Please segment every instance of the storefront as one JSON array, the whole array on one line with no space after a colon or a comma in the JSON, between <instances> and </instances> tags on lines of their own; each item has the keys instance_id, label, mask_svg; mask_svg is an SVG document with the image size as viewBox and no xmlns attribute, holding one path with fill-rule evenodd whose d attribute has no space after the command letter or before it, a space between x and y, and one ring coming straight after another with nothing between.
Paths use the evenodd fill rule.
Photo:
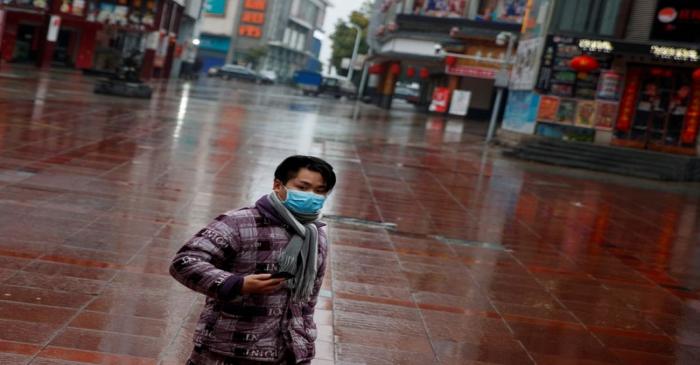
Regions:
<instances>
[{"instance_id":1,"label":"storefront","mask_svg":"<svg viewBox=\"0 0 700 365\"><path fill-rule=\"evenodd\" d=\"M6 14L2 36L0 55L5 62L32 63L42 67L58 66L101 71L113 71L120 63L123 58L135 53L147 53L145 36L155 31L161 35L157 38L161 59L160 69L166 69L172 60L171 40L177 35L178 25L182 12L182 3L170 0L2 0ZM154 57L149 62L153 63L158 58ZM151 70L155 70L152 65L146 65Z\"/></svg>"},{"instance_id":2,"label":"storefront","mask_svg":"<svg viewBox=\"0 0 700 365\"><path fill-rule=\"evenodd\" d=\"M697 68L699 51L694 49L652 45L633 44L601 39L589 39L550 35L546 41L535 91L539 96L536 118L535 134L549 137L655 150L670 153L695 155L697 151L698 112L700 112L700 73Z\"/></svg>"}]
</instances>

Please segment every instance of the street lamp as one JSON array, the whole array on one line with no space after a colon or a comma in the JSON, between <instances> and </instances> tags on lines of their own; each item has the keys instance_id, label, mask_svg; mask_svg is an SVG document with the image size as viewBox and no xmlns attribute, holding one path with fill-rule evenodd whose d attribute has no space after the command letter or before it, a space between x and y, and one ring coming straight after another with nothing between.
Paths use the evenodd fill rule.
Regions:
<instances>
[{"instance_id":1,"label":"street lamp","mask_svg":"<svg viewBox=\"0 0 700 365\"><path fill-rule=\"evenodd\" d=\"M497 88L497 93L494 108L493 108L486 139L486 143L491 142L494 136L499 112L502 100L503 90L508 87L510 76L507 68L510 63L514 44L516 38L515 34L508 32L500 32L496 39L496 45L503 46L507 42L507 49L505 58L501 63L500 70L496 76L495 85Z\"/></svg>"},{"instance_id":2,"label":"street lamp","mask_svg":"<svg viewBox=\"0 0 700 365\"><path fill-rule=\"evenodd\" d=\"M347 77L347 79L352 80L352 79L354 72L354 66L356 59L359 47L361 37L362 33L362 29L354 23L350 23L348 24L356 30L356 34L354 46L349 70Z\"/></svg>"}]
</instances>

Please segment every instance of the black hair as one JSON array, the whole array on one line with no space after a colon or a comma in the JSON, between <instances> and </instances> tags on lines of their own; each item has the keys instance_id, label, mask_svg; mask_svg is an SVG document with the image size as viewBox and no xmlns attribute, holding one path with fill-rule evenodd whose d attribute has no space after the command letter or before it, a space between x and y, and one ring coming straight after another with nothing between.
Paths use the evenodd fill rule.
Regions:
<instances>
[{"instance_id":1,"label":"black hair","mask_svg":"<svg viewBox=\"0 0 700 365\"><path fill-rule=\"evenodd\" d=\"M308 170L320 173L326 186L326 191L331 191L336 183L336 176L332 166L327 162L317 157L301 155L295 155L286 158L276 169L274 174L275 178L286 184L289 180L294 179L302 168L307 168Z\"/></svg>"}]
</instances>

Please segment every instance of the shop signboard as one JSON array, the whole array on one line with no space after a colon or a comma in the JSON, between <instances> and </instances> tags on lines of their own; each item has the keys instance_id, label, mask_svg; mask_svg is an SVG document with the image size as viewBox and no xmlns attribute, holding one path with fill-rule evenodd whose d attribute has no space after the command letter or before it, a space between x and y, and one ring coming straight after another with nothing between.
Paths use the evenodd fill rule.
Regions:
<instances>
[{"instance_id":1,"label":"shop signboard","mask_svg":"<svg viewBox=\"0 0 700 365\"><path fill-rule=\"evenodd\" d=\"M445 113L448 109L450 90L445 87L436 87L433 93L432 101L429 108L430 111L441 113Z\"/></svg>"},{"instance_id":2,"label":"shop signboard","mask_svg":"<svg viewBox=\"0 0 700 365\"><path fill-rule=\"evenodd\" d=\"M463 90L454 90L453 93L451 103L450 102L449 114L462 116L466 116L467 114L471 98L471 91Z\"/></svg>"},{"instance_id":3,"label":"shop signboard","mask_svg":"<svg viewBox=\"0 0 700 365\"><path fill-rule=\"evenodd\" d=\"M484 79L495 79L497 69L481 67L472 66L459 64L456 64L452 66L447 65L445 69L445 73L449 75L477 78Z\"/></svg>"},{"instance_id":4,"label":"shop signboard","mask_svg":"<svg viewBox=\"0 0 700 365\"><path fill-rule=\"evenodd\" d=\"M696 1L680 0L658 0L656 10L654 16L650 38L655 40L696 43L700 43L700 32L696 31L700 28L700 2Z\"/></svg>"},{"instance_id":5,"label":"shop signboard","mask_svg":"<svg viewBox=\"0 0 700 365\"><path fill-rule=\"evenodd\" d=\"M210 16L218 16L222 17L225 16L225 12L227 3L227 0L206 0L204 8L206 14Z\"/></svg>"},{"instance_id":6,"label":"shop signboard","mask_svg":"<svg viewBox=\"0 0 700 365\"><path fill-rule=\"evenodd\" d=\"M536 93L532 91L511 91L508 95L508 101L506 105L505 113L502 126L505 129L516 132L527 134L532 134L534 133L538 110L539 106L540 96Z\"/></svg>"},{"instance_id":7,"label":"shop signboard","mask_svg":"<svg viewBox=\"0 0 700 365\"><path fill-rule=\"evenodd\" d=\"M241 12L238 30L238 35L242 37L253 38L261 38L265 21L265 13L267 5L266 0L244 0L243 5L243 9Z\"/></svg>"}]
</instances>

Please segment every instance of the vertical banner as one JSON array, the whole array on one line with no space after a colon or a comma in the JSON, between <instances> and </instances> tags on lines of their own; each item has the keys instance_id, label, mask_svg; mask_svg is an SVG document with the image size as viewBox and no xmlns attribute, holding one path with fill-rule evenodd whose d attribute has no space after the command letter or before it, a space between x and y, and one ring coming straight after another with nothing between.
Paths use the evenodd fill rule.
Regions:
<instances>
[{"instance_id":1,"label":"vertical banner","mask_svg":"<svg viewBox=\"0 0 700 365\"><path fill-rule=\"evenodd\" d=\"M2 50L2 46L3 32L5 25L5 21L4 23L5 17L5 11L4 9L0 9L0 50ZM1 51L0 53L0 59L1 57Z\"/></svg>"},{"instance_id":2,"label":"vertical banner","mask_svg":"<svg viewBox=\"0 0 700 365\"><path fill-rule=\"evenodd\" d=\"M47 35L47 41L52 42L56 42L57 40L60 27L61 23L61 19L60 16L54 15L52 15L50 19L48 32Z\"/></svg>"},{"instance_id":3,"label":"vertical banner","mask_svg":"<svg viewBox=\"0 0 700 365\"><path fill-rule=\"evenodd\" d=\"M693 83L691 98L687 111L681 136L681 140L683 144L691 145L694 144L697 137L699 124L700 124L700 80L694 80Z\"/></svg>"},{"instance_id":4,"label":"vertical banner","mask_svg":"<svg viewBox=\"0 0 700 365\"><path fill-rule=\"evenodd\" d=\"M621 132L627 132L631 129L632 117L634 116L640 82L641 74L641 69L631 69L628 73L621 102L619 116L616 125L616 129Z\"/></svg>"}]
</instances>

